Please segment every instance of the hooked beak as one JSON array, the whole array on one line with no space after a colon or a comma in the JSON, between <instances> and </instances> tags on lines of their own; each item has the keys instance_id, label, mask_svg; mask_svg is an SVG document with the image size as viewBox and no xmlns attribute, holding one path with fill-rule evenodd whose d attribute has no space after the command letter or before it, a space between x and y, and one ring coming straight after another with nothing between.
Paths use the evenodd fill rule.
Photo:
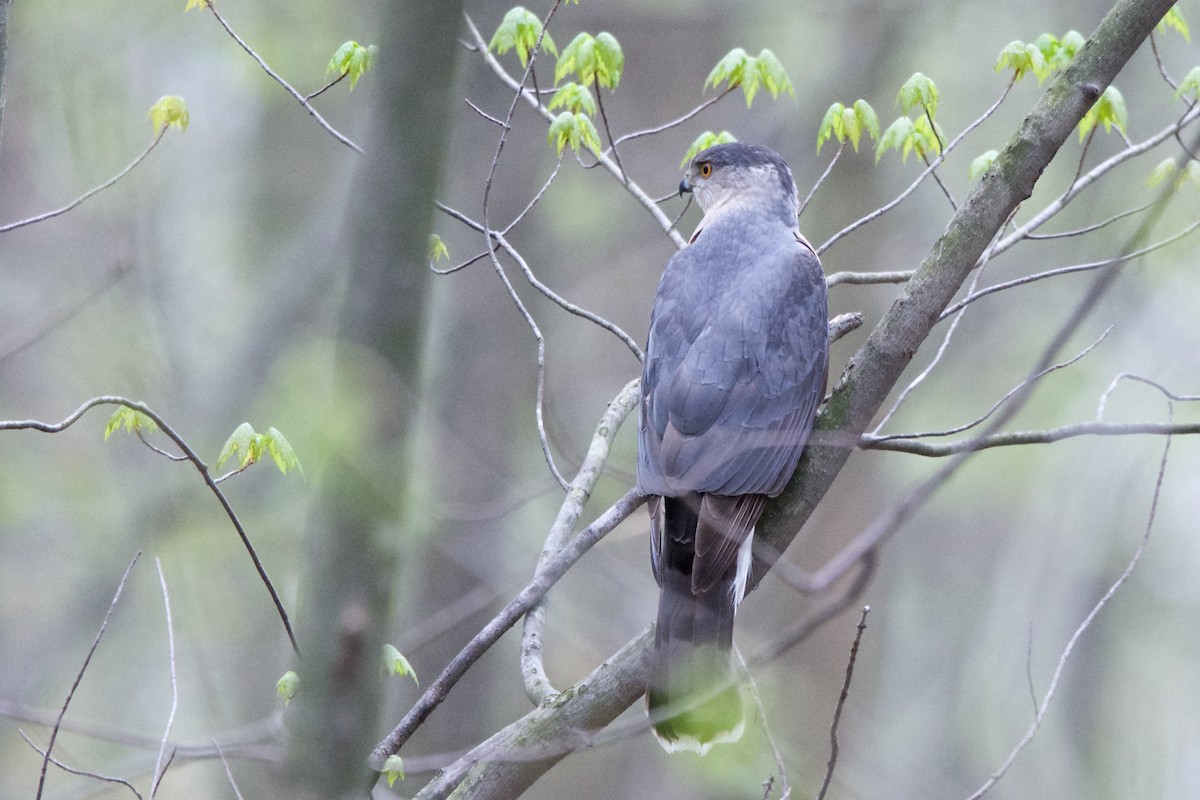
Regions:
<instances>
[{"instance_id":1,"label":"hooked beak","mask_svg":"<svg viewBox=\"0 0 1200 800\"><path fill-rule=\"evenodd\" d=\"M685 176L680 182L678 187L679 193L680 198L686 193L692 193L692 187Z\"/></svg>"}]
</instances>

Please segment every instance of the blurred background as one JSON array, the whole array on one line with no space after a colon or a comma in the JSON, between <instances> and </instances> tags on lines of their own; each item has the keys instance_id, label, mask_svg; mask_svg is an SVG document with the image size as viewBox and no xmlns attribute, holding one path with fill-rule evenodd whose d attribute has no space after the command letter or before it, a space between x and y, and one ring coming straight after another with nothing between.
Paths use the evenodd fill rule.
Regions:
<instances>
[{"instance_id":1,"label":"blurred background","mask_svg":"<svg viewBox=\"0 0 1200 800\"><path fill-rule=\"evenodd\" d=\"M395 622L387 634L426 683L528 578L563 494L547 471L535 430L536 341L486 260L430 284L422 384L399 387L369 353L359 354L361 385L334 385L335 341L358 156L319 128L204 12L183 14L183 4L95 1L70 7L30 0L11 6L0 172L0 225L60 206L119 171L153 139L146 111L163 94L184 96L192 119L123 180L62 217L0 236L0 419L59 420L92 395L118 394L148 402L210 463L238 423L284 431L305 469L285 477L264 463L223 485L295 618L314 491L333 448L371 448L371 431L346 431L340 408L385 392L410 391L421 422L412 447L420 526L395 525L401 562ZM228 748L230 769L245 797L265 791L282 710L273 686L293 660L276 613L221 508L189 465L171 463L124 434L104 442L105 408L60 435L8 431L0 439L0 798L33 797L41 762L17 729L42 746L133 553L143 552L70 708L55 754L71 765L146 784L172 700L158 557L170 591L180 701L172 741ZM1023 735L1071 634L1129 561L1147 526L1163 438L1090 438L979 453L884 547L876 576L860 600L873 607L843 721L831 798L959 798L975 791ZM805 194L829 162L836 144L816 150L816 128L829 104L865 98L889 125L900 83L919 70L940 87L939 123L952 138L1000 96L1009 78L992 67L1007 42L1096 27L1106 2L750 2L613 0L562 7L549 29L561 48L580 31L611 31L625 49L625 76L604 103L614 135L663 124L703 102L708 71L732 47L774 50L795 84L796 98L732 95L680 127L621 147L622 164L652 197L673 193L686 149L703 130L724 130L782 153ZM1173 441L1149 546L1132 577L1078 643L1042 729L990 797L1185 798L1200 795L1199 543L1200 445L1185 436ZM766 735L775 738L797 796L816 793L829 755L829 728L858 614L855 606L754 675L768 714L737 744L700 758L664 755L644 731L570 756L529 791L528 797L756 798L777 769ZM1066 347L1071 356L1112 330L1085 359L1046 378L1011 427L1039 430L1095 418L1098 400L1118 373L1134 372L1182 394L1199 393L1196 263L1200 240L1186 239L1132 264ZM673 244L615 180L570 158L540 204L509 236L540 278L560 294L644 340L651 298ZM1090 280L1086 274L1045 280L973 303L939 365L887 423L890 432L946 429L975 419L1028 374ZM604 539L551 593L546 666L560 688L579 679L648 624L657 603L642 512ZM559 467L572 474L606 405L640 368L616 337L550 304L505 264L546 339L546 427ZM230 23L276 70L304 92L320 87L329 56L348 38L372 44L375 3L295 1L221 5ZM416 769L445 762L527 711L513 632L477 664L403 751ZM857 452L786 557L813 570L941 464L908 454ZM442 202L478 218L498 128L462 101L503 118L513 98L475 52L457 53L458 90ZM905 203L823 253L826 272L913 269L944 229L953 209L930 181ZM902 192L923 166L864 146L843 156L800 220L815 244ZM521 106L496 171L489 213L495 225L523 210L556 164L542 119ZM1027 242L988 265L985 283L1118 255L1139 221L1133 216L1086 236ZM1154 199L1146 176L1179 146L1170 141L1115 170L1073 203L1043 232L1078 229ZM1145 45L1118 78L1135 143L1155 134L1184 111ZM1004 145L1042 91L1027 77L940 170L957 201L967 197L971 159ZM753 654L814 603L770 575L739 615L739 646ZM831 382L896 295L895 285L833 288L830 312L862 311L867 325L833 346ZM159 797L234 797L220 760L180 758L164 779ZM354 140L372 114L371 74L351 93L341 84L314 102L330 122ZM1106 420L1166 421L1167 404L1152 388L1126 382L1109 399ZM594 516L632 485L635 441L628 423L588 510ZM1016 218L1027 220L1069 185L1084 150L1072 137ZM454 264L484 249L478 234L443 214L435 223ZM1176 81L1198 62L1196 47L1169 31L1157 35L1158 53ZM46 797L74 798L129 791L52 770ZM1177 232L1200 214L1200 195L1189 186L1154 228L1156 241ZM392 680L383 717L388 730L418 696L412 681ZM468 1L469 16L489 38L510 3ZM1095 137L1085 170L1125 147L1116 133ZM947 329L944 322L917 355L903 385L928 365ZM412 769L394 796L413 795L429 776ZM691 207L678 225L686 237L700 216ZM1200 20L1200 3L1184 0L1184 17ZM685 201L662 204L673 219ZM1174 419L1197 418L1183 403Z\"/></svg>"}]
</instances>

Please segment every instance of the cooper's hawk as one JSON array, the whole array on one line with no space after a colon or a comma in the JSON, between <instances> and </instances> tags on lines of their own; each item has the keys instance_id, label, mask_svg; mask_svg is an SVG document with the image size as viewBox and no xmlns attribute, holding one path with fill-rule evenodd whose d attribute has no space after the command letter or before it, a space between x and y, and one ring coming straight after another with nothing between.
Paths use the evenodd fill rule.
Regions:
<instances>
[{"instance_id":1,"label":"cooper's hawk","mask_svg":"<svg viewBox=\"0 0 1200 800\"><path fill-rule=\"evenodd\" d=\"M753 530L768 497L778 496L792 476L824 393L828 356L826 283L817 255L797 229L798 200L792 173L779 155L765 147L734 143L715 146L694 157L679 188L693 193L704 215L689 244L671 258L660 281L652 313L641 386L637 487L650 499L653 574L661 587L655 647L646 698L657 736L667 750L690 749L704 754L713 743L737 740L743 724L740 690L734 683L730 661L734 613L745 589Z\"/></svg>"}]
</instances>

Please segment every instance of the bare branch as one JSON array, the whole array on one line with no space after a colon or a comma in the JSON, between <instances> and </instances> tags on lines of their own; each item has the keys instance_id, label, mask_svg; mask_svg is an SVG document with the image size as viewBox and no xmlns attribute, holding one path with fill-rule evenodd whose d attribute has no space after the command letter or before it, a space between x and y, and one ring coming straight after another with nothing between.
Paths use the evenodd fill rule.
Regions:
<instances>
[{"instance_id":1,"label":"bare branch","mask_svg":"<svg viewBox=\"0 0 1200 800\"><path fill-rule=\"evenodd\" d=\"M34 743L24 731L18 729L18 733L31 748L45 759L48 759L50 763L68 773L79 776L122 785L129 789L138 799L142 800L142 795L131 782L126 779L71 767L65 764L59 760L49 756L48 752L43 750Z\"/></svg>"},{"instance_id":2,"label":"bare branch","mask_svg":"<svg viewBox=\"0 0 1200 800\"><path fill-rule=\"evenodd\" d=\"M798 212L798 217L803 215L805 209L812 199L818 189L828 177L844 151L846 146L846 142L842 141L825 169L811 188L808 193L800 204Z\"/></svg>"},{"instance_id":3,"label":"bare branch","mask_svg":"<svg viewBox=\"0 0 1200 800\"><path fill-rule=\"evenodd\" d=\"M209 0L206 4L207 8L228 34L247 54L251 56L268 75L285 89L317 122L321 126L337 140L361 155L365 152L356 144L333 127L323 117L311 104L307 98L294 88L268 65L231 27L221 14L216 10L214 3Z\"/></svg>"},{"instance_id":4,"label":"bare branch","mask_svg":"<svg viewBox=\"0 0 1200 800\"><path fill-rule=\"evenodd\" d=\"M1003 777L1019 755L1030 743L1038 731L1051 703L1064 670L1079 640L1128 579L1139 562L1147 546L1155 518L1171 444L1171 436L1168 434L1160 461L1149 512L1142 538L1133 555L1120 575L1093 607L1071 636L1061 654L1046 692L1025 734L1000 766L967 800L979 800Z\"/></svg>"},{"instance_id":5,"label":"bare branch","mask_svg":"<svg viewBox=\"0 0 1200 800\"><path fill-rule=\"evenodd\" d=\"M971 290L966 297L945 309L939 316L939 320L958 312L966 306L987 295L1057 276L1121 266L1131 261L1174 243L1188 236L1200 227L1200 220L1196 220L1170 237L1123 255L1108 259L1049 270L986 287L977 291Z\"/></svg>"},{"instance_id":6,"label":"bare branch","mask_svg":"<svg viewBox=\"0 0 1200 800\"><path fill-rule=\"evenodd\" d=\"M1112 330L1111 325L1094 341L1079 353L1067 360L1053 365L1027 378L994 403L983 415L969 422L953 428L931 432L878 435L878 428L871 434L873 443L897 439L915 439L931 437L942 437L956 434L980 425L993 415L1004 403L1019 392L1025 390L1030 384L1055 371L1071 366L1089 353L1103 341Z\"/></svg>"},{"instance_id":7,"label":"bare branch","mask_svg":"<svg viewBox=\"0 0 1200 800\"><path fill-rule=\"evenodd\" d=\"M901 452L930 457L943 457L960 455L997 447L1052 443L1081 436L1103 436L1161 435L1166 436L1200 434L1200 423L1156 423L1152 422L1132 423L1116 423L1088 421L1063 426L1046 430L994 433L971 439L942 443L938 443L864 435L860 446L865 449Z\"/></svg>"},{"instance_id":8,"label":"bare branch","mask_svg":"<svg viewBox=\"0 0 1200 800\"><path fill-rule=\"evenodd\" d=\"M152 776L150 796L151 800L155 797L160 782L165 772L164 758L178 705L178 689L176 673L175 644L169 596L165 578L159 558L155 557L156 570L159 578L164 607L167 632L170 677L172 698L170 711L161 740ZM172 752L171 759L175 756Z\"/></svg>"},{"instance_id":9,"label":"bare branch","mask_svg":"<svg viewBox=\"0 0 1200 800\"><path fill-rule=\"evenodd\" d=\"M839 745L837 732L842 712L847 700L860 645L866 626L867 617L870 611L870 605L862 607L861 614L846 666L844 681L836 706L830 729L830 753L823 782L817 795L817 800L824 800L831 782L838 756Z\"/></svg>"},{"instance_id":10,"label":"bare branch","mask_svg":"<svg viewBox=\"0 0 1200 800\"><path fill-rule=\"evenodd\" d=\"M740 649L735 644L733 651L741 668L754 703L759 720L772 753L781 786L780 800L787 800L791 794L791 788L784 759L778 744L770 728L770 724L760 691L747 662ZM769 797L774 785L775 777L770 775L764 782L764 800Z\"/></svg>"},{"instance_id":11,"label":"bare branch","mask_svg":"<svg viewBox=\"0 0 1200 800\"><path fill-rule=\"evenodd\" d=\"M827 286L832 287L840 284L855 285L873 285L903 283L907 282L914 275L914 270L860 273L854 272L837 272L827 276Z\"/></svg>"},{"instance_id":12,"label":"bare branch","mask_svg":"<svg viewBox=\"0 0 1200 800\"><path fill-rule=\"evenodd\" d=\"M46 776L53 748L64 716L71 701L98 646L131 572L141 555L139 550L124 571L116 590L91 646L62 705L43 754L43 759L36 797L39 800L43 795Z\"/></svg>"},{"instance_id":13,"label":"bare branch","mask_svg":"<svg viewBox=\"0 0 1200 800\"><path fill-rule=\"evenodd\" d=\"M535 577L565 547L607 462L610 450L618 430L631 411L636 407L640 398L640 381L636 379L626 385L611 403L599 422L584 460L569 488L544 544L535 569ZM532 702L537 705L557 693L546 674L542 652L542 634L544 629L547 600L544 596L529 609L523 624L521 650L521 673L526 692Z\"/></svg>"},{"instance_id":14,"label":"bare branch","mask_svg":"<svg viewBox=\"0 0 1200 800\"><path fill-rule=\"evenodd\" d=\"M680 125L694 117L704 110L714 105L735 89L737 87L728 87L717 95L697 106L679 118L655 127L625 134L613 141L611 149L627 141L664 132Z\"/></svg>"},{"instance_id":15,"label":"bare branch","mask_svg":"<svg viewBox=\"0 0 1200 800\"><path fill-rule=\"evenodd\" d=\"M123 169L105 182L89 190L63 207L28 218L0 226L0 233L4 233L53 218L65 214L96 194L114 185L142 162L160 143L169 127L168 123L164 124L148 147Z\"/></svg>"}]
</instances>

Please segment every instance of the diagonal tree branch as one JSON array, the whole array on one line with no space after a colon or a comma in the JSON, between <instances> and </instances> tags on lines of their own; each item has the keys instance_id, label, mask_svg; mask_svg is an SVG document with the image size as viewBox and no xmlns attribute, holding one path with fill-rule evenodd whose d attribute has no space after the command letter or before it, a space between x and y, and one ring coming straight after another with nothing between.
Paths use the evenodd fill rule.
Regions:
<instances>
[{"instance_id":1,"label":"diagonal tree branch","mask_svg":"<svg viewBox=\"0 0 1200 800\"><path fill-rule=\"evenodd\" d=\"M756 586L808 518L849 457L851 446L864 432L933 326L1015 208L1030 196L1039 177L1088 110L1173 4L1172 0L1118 0L1068 67L1050 86L951 220L950 224L857 354L852 359L817 421L816 431L835 432L846 444L807 447L796 474L782 496L768 503L759 528L763 546L757 555L749 586Z\"/></svg>"}]
</instances>

